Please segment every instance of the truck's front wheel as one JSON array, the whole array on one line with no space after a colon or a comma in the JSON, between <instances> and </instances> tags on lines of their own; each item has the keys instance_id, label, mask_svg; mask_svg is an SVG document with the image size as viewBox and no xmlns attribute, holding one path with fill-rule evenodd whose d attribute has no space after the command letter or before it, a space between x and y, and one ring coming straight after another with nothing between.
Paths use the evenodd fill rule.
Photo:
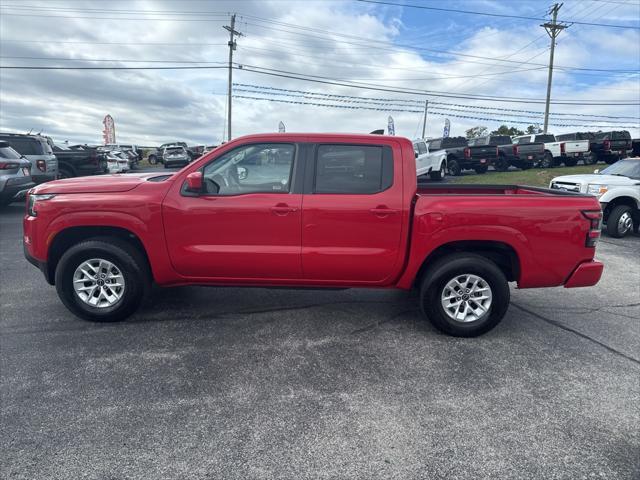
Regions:
<instances>
[{"instance_id":1,"label":"truck's front wheel","mask_svg":"<svg viewBox=\"0 0 640 480\"><path fill-rule=\"evenodd\" d=\"M484 257L473 254L450 255L437 261L428 271L424 277L420 291L420 303L421 311L436 328L447 334L460 337L473 337L483 334L495 327L503 318L509 305L510 293L506 277L497 265Z\"/></svg>"},{"instance_id":2,"label":"truck's front wheel","mask_svg":"<svg viewBox=\"0 0 640 480\"><path fill-rule=\"evenodd\" d=\"M146 294L149 283L147 269L141 254L125 242L107 238L87 240L72 247L61 257L56 269L55 282L58 295L67 308L78 317L91 321L110 322L123 320L135 312Z\"/></svg>"}]
</instances>

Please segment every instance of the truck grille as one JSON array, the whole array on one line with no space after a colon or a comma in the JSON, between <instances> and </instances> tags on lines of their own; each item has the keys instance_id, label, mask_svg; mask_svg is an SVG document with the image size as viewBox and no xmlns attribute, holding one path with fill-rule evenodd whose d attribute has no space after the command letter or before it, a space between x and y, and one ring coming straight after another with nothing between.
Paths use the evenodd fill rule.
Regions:
<instances>
[{"instance_id":1,"label":"truck grille","mask_svg":"<svg viewBox=\"0 0 640 480\"><path fill-rule=\"evenodd\" d=\"M555 181L551 183L551 189L555 189L574 192L580 192L580 185L578 184L566 182L555 182Z\"/></svg>"}]
</instances>

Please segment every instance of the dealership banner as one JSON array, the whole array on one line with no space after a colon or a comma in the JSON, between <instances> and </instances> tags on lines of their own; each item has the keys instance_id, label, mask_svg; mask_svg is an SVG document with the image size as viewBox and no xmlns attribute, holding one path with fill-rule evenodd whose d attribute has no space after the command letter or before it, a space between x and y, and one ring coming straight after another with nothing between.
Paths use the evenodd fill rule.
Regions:
<instances>
[{"instance_id":1,"label":"dealership banner","mask_svg":"<svg viewBox=\"0 0 640 480\"><path fill-rule=\"evenodd\" d=\"M450 120L447 118L446 117L443 133L443 138L447 138L449 137L450 129Z\"/></svg>"},{"instance_id":2,"label":"dealership banner","mask_svg":"<svg viewBox=\"0 0 640 480\"><path fill-rule=\"evenodd\" d=\"M115 124L114 120L111 115L108 114L104 117L103 122L104 127L103 134L104 145L111 144L116 144L115 128Z\"/></svg>"},{"instance_id":3,"label":"dealership banner","mask_svg":"<svg viewBox=\"0 0 640 480\"><path fill-rule=\"evenodd\" d=\"M395 127L393 118L390 115L388 118L388 134L394 136L395 134Z\"/></svg>"}]
</instances>

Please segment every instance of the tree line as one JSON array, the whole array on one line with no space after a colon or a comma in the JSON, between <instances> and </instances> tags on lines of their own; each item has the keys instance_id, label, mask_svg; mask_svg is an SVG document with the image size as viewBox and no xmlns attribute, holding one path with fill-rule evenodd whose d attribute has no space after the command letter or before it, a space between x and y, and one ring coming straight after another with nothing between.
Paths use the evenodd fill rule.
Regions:
<instances>
[{"instance_id":1,"label":"tree line","mask_svg":"<svg viewBox=\"0 0 640 480\"><path fill-rule=\"evenodd\" d=\"M489 135L495 135L516 136L520 135L541 133L542 129L535 125L529 125L525 131L513 126L509 127L508 125L501 125L499 128L490 132L488 128L484 126L477 126L466 130L465 135L467 139L472 139L482 137Z\"/></svg>"}]
</instances>

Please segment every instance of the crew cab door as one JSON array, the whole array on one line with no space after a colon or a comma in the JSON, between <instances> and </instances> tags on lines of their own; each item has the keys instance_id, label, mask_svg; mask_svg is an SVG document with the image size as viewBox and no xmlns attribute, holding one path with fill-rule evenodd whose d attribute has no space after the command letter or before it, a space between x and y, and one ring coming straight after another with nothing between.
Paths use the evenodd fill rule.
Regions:
<instances>
[{"instance_id":1,"label":"crew cab door","mask_svg":"<svg viewBox=\"0 0 640 480\"><path fill-rule=\"evenodd\" d=\"M376 145L328 143L316 145L307 164L303 205L302 232L302 258L303 278L319 282L358 284L384 284L398 274L402 264L404 247L401 241L403 233L404 211L402 176L403 165L400 145L386 146ZM414 152L406 152L412 157Z\"/></svg>"},{"instance_id":2,"label":"crew cab door","mask_svg":"<svg viewBox=\"0 0 640 480\"><path fill-rule=\"evenodd\" d=\"M240 146L217 157L202 168L203 178L203 191L194 195L182 187L181 191L169 193L163 204L163 214L167 246L173 267L183 276L216 279L232 279L253 283L275 279L295 279L301 277L301 217L302 195L293 191L300 147L293 143L258 143Z\"/></svg>"}]
</instances>

